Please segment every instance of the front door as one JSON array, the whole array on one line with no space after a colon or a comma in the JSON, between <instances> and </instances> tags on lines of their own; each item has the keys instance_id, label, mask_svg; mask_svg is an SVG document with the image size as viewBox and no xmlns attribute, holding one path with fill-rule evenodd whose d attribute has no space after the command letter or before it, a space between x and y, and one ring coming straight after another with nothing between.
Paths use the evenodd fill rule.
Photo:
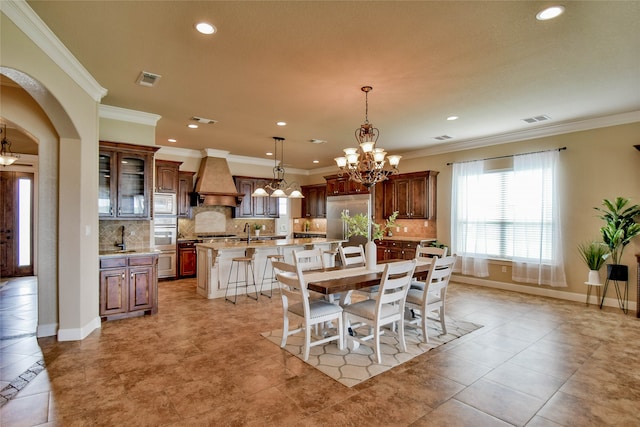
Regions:
<instances>
[{"instance_id":1,"label":"front door","mask_svg":"<svg viewBox=\"0 0 640 427\"><path fill-rule=\"evenodd\" d=\"M24 172L0 172L0 277L26 276L33 275L33 174Z\"/></svg>"}]
</instances>

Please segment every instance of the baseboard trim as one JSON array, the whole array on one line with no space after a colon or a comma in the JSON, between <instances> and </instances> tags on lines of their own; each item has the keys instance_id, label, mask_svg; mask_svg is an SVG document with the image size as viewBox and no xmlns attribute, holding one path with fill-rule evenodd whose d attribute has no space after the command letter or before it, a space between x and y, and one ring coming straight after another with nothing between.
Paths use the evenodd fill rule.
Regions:
<instances>
[{"instance_id":1,"label":"baseboard trim","mask_svg":"<svg viewBox=\"0 0 640 427\"><path fill-rule=\"evenodd\" d=\"M53 336L56 336L58 328L58 324L56 323L51 323L53 324L49 324L39 325L37 327L36 334L37 338Z\"/></svg>"},{"instance_id":2,"label":"baseboard trim","mask_svg":"<svg viewBox=\"0 0 640 427\"><path fill-rule=\"evenodd\" d=\"M586 284L584 294L579 294L546 287L539 287L527 286L484 279L473 277L454 274L452 277L452 281L460 283L475 285L516 292L559 299L577 302L586 302ZM603 306L619 308L618 302L617 298L605 297ZM634 312L638 309L636 302L630 300L628 303L628 310ZM599 305L594 289L589 302L595 305Z\"/></svg>"},{"instance_id":3,"label":"baseboard trim","mask_svg":"<svg viewBox=\"0 0 640 427\"><path fill-rule=\"evenodd\" d=\"M101 322L100 317L96 317L86 325L80 328L64 329L58 329L58 341L76 341L81 340L85 338L92 332L96 329L101 328Z\"/></svg>"}]
</instances>

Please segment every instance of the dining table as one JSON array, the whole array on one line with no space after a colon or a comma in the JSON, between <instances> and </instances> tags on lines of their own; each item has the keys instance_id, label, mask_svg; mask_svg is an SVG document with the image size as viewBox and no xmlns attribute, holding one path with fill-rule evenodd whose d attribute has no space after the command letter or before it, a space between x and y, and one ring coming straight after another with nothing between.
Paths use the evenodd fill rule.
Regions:
<instances>
[{"instance_id":1,"label":"dining table","mask_svg":"<svg viewBox=\"0 0 640 427\"><path fill-rule=\"evenodd\" d=\"M366 288L380 284L383 274L385 264L393 262L401 262L405 260L384 260L379 262L371 269L364 266L347 268L343 267L337 267L327 268L320 270L310 270L304 272L304 279L309 290L322 294L327 295L342 293ZM415 278L425 277L431 263L429 258L424 258L424 260L418 260L414 273Z\"/></svg>"}]
</instances>

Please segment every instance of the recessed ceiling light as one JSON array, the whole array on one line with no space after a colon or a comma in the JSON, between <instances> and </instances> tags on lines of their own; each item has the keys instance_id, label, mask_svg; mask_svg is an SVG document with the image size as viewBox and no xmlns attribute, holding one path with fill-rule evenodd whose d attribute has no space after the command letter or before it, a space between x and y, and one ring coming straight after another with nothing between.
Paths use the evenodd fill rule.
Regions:
<instances>
[{"instance_id":1,"label":"recessed ceiling light","mask_svg":"<svg viewBox=\"0 0 640 427\"><path fill-rule=\"evenodd\" d=\"M450 116L445 120L452 121L456 120L460 117L456 116Z\"/></svg>"},{"instance_id":2,"label":"recessed ceiling light","mask_svg":"<svg viewBox=\"0 0 640 427\"><path fill-rule=\"evenodd\" d=\"M319 162L319 160L313 160L314 165L315 164L318 164Z\"/></svg>"},{"instance_id":3,"label":"recessed ceiling light","mask_svg":"<svg viewBox=\"0 0 640 427\"><path fill-rule=\"evenodd\" d=\"M283 121L280 121L276 122L276 125L279 126L286 126L287 124L287 123Z\"/></svg>"},{"instance_id":4,"label":"recessed ceiling light","mask_svg":"<svg viewBox=\"0 0 640 427\"><path fill-rule=\"evenodd\" d=\"M274 154L271 152L267 152L266 154L267 156L271 156Z\"/></svg>"},{"instance_id":5,"label":"recessed ceiling light","mask_svg":"<svg viewBox=\"0 0 640 427\"><path fill-rule=\"evenodd\" d=\"M188 127L194 129L198 128L198 125L196 124L188 124Z\"/></svg>"},{"instance_id":6,"label":"recessed ceiling light","mask_svg":"<svg viewBox=\"0 0 640 427\"><path fill-rule=\"evenodd\" d=\"M177 140L172 138L170 138L169 137L168 142L174 143L178 141Z\"/></svg>"},{"instance_id":7,"label":"recessed ceiling light","mask_svg":"<svg viewBox=\"0 0 640 427\"><path fill-rule=\"evenodd\" d=\"M549 20L557 17L563 13L565 9L563 6L552 6L547 8L546 8L536 14L536 19L543 21L546 20Z\"/></svg>"},{"instance_id":8,"label":"recessed ceiling light","mask_svg":"<svg viewBox=\"0 0 640 427\"><path fill-rule=\"evenodd\" d=\"M197 23L195 27L196 27L197 31L203 34L209 35L214 33L216 32L216 28L212 25L206 22L199 22L201 23Z\"/></svg>"}]
</instances>

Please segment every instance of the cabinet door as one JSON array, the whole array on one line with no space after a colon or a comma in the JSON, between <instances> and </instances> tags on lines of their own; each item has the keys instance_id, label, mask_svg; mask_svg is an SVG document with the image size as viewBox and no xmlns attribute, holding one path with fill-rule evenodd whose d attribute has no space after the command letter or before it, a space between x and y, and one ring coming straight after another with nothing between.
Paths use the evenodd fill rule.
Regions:
<instances>
[{"instance_id":1,"label":"cabinet door","mask_svg":"<svg viewBox=\"0 0 640 427\"><path fill-rule=\"evenodd\" d=\"M253 214L253 204L251 195L253 191L253 180L239 178L236 181L236 185L238 192L244 194L241 204L235 210L236 213L235 216L240 218L245 217L251 217Z\"/></svg>"},{"instance_id":2,"label":"cabinet door","mask_svg":"<svg viewBox=\"0 0 640 427\"><path fill-rule=\"evenodd\" d=\"M326 186L322 186L317 188L316 199L316 217L321 218L326 218Z\"/></svg>"},{"instance_id":3,"label":"cabinet door","mask_svg":"<svg viewBox=\"0 0 640 427\"><path fill-rule=\"evenodd\" d=\"M104 316L127 312L127 284L126 267L120 269L100 270L100 302L99 315Z\"/></svg>"},{"instance_id":4,"label":"cabinet door","mask_svg":"<svg viewBox=\"0 0 640 427\"><path fill-rule=\"evenodd\" d=\"M149 208L148 203L150 199L148 188L149 163L150 157L146 155L142 155L131 153L118 153L118 202L117 217L140 218L149 218Z\"/></svg>"},{"instance_id":5,"label":"cabinet door","mask_svg":"<svg viewBox=\"0 0 640 427\"><path fill-rule=\"evenodd\" d=\"M179 277L188 277L196 275L197 261L196 251L195 247L179 249Z\"/></svg>"},{"instance_id":6,"label":"cabinet door","mask_svg":"<svg viewBox=\"0 0 640 427\"><path fill-rule=\"evenodd\" d=\"M194 172L179 172L179 178L177 199L178 207L178 217L188 217L190 213L190 195L192 191L193 187L193 180Z\"/></svg>"},{"instance_id":7,"label":"cabinet door","mask_svg":"<svg viewBox=\"0 0 640 427\"><path fill-rule=\"evenodd\" d=\"M152 266L145 266L141 267L129 268L129 311L144 310L148 310L153 308L154 294L154 282L155 278L154 274L154 270Z\"/></svg>"},{"instance_id":8,"label":"cabinet door","mask_svg":"<svg viewBox=\"0 0 640 427\"><path fill-rule=\"evenodd\" d=\"M410 180L406 179L395 179L394 182L394 211L397 210L398 214L397 218L411 218L410 205Z\"/></svg>"},{"instance_id":9,"label":"cabinet door","mask_svg":"<svg viewBox=\"0 0 640 427\"><path fill-rule=\"evenodd\" d=\"M396 203L395 200L395 181L388 180L383 182L383 199L382 203L383 209L383 219L385 219L392 215L395 210Z\"/></svg>"},{"instance_id":10,"label":"cabinet door","mask_svg":"<svg viewBox=\"0 0 640 427\"><path fill-rule=\"evenodd\" d=\"M369 193L369 189L367 187L360 183L347 179L346 186L346 193L349 194L367 194Z\"/></svg>"},{"instance_id":11,"label":"cabinet door","mask_svg":"<svg viewBox=\"0 0 640 427\"><path fill-rule=\"evenodd\" d=\"M408 201L410 218L419 219L428 218L427 205L427 183L428 177L417 177L419 178L414 178L409 181L409 203Z\"/></svg>"},{"instance_id":12,"label":"cabinet door","mask_svg":"<svg viewBox=\"0 0 640 427\"><path fill-rule=\"evenodd\" d=\"M116 193L117 189L116 184L116 167L117 155L112 151L103 151L101 150L99 154L99 196L98 200L99 208L99 216L102 218L111 217L115 217L116 213Z\"/></svg>"},{"instance_id":13,"label":"cabinet door","mask_svg":"<svg viewBox=\"0 0 640 427\"><path fill-rule=\"evenodd\" d=\"M156 192L165 193L177 193L178 189L178 184L179 164L176 162L172 162L157 160L156 163Z\"/></svg>"}]
</instances>

